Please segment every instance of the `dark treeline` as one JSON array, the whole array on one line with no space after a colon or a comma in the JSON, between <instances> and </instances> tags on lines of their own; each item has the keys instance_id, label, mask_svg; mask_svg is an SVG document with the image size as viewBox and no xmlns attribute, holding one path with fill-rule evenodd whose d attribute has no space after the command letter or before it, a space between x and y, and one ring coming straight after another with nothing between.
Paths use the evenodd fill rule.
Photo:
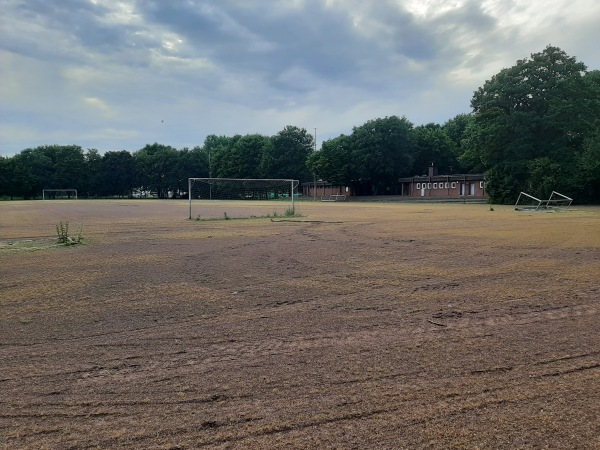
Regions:
<instances>
[{"instance_id":1,"label":"dark treeline","mask_svg":"<svg viewBox=\"0 0 600 450\"><path fill-rule=\"evenodd\" d=\"M305 129L289 126L271 138L257 134L231 137L210 135L201 147L177 149L170 146L154 143L132 153L125 151L107 151L102 155L95 149L84 150L79 146L48 145L24 150L12 157L0 159L0 196L26 199L40 197L43 189L77 189L79 197L128 197L138 193L152 193L160 198L179 197L187 193L189 177L268 178L291 178L305 180L311 177L306 165L307 156L314 150L314 139Z\"/></svg>"},{"instance_id":2,"label":"dark treeline","mask_svg":"<svg viewBox=\"0 0 600 450\"><path fill-rule=\"evenodd\" d=\"M485 173L488 192L493 203L513 203L521 190L544 199L553 189L582 202L600 202L600 71L587 71L586 66L556 47L550 47L502 70L475 92L471 101L472 113L459 115L442 124L429 124L415 127L407 118L395 116L375 119L353 128L351 135L342 135L324 142L320 151L316 152L313 137L304 129L288 126L274 136L255 134L232 137L209 135L202 146L179 149L154 143L132 153L125 151L108 151L101 155L96 149L83 150L80 146L44 146L24 150L12 157L0 158L0 196L30 198L40 197L42 189L77 189L82 197L132 196L135 192L151 192L161 197L186 195L188 177L267 178L293 178L305 182L317 177L333 183L351 186L358 195L378 195L396 192L399 177L425 174L428 165L435 164L441 173Z\"/></svg>"}]
</instances>

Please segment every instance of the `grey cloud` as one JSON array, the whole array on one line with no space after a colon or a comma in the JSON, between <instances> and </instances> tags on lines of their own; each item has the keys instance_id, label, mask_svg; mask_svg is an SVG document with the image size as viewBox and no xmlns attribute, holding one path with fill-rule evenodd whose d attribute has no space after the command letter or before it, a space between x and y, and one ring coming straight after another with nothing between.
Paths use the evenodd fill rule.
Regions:
<instances>
[{"instance_id":1,"label":"grey cloud","mask_svg":"<svg viewBox=\"0 0 600 450\"><path fill-rule=\"evenodd\" d=\"M345 132L369 119L391 114L405 115L416 122L442 122L467 109L472 92L497 71L553 42L594 69L599 65L593 42L597 41L600 9L593 0L559 0L550 5L538 0L529 3L500 0L471 0L427 2L444 8L424 15L409 13L399 0L306 0L302 1L244 0L125 0L1 0L0 30L0 97L5 118L0 125L0 152L23 136L50 136L48 122L68 136L101 136L105 127L115 128L113 136L132 135L129 145L142 146L155 125L158 113L181 125L176 134L161 137L171 145L201 141L202 133L275 132L289 122L299 126L319 126L319 134ZM536 22L522 16L524 10L529 14L536 8L557 8ZM132 9L134 14L123 13L123 7ZM102 149L102 142L88 144ZM57 100L66 107L56 109Z\"/></svg>"},{"instance_id":2,"label":"grey cloud","mask_svg":"<svg viewBox=\"0 0 600 450\"><path fill-rule=\"evenodd\" d=\"M115 27L109 27L99 22L98 18L108 13L107 9L99 5L95 5L90 2L86 2L71 0L49 1L31 0L20 5L17 9L25 20L30 20L35 23L54 29L63 30L75 36L84 44L95 49L114 45L119 42L118 36L123 32Z\"/></svg>"},{"instance_id":3,"label":"grey cloud","mask_svg":"<svg viewBox=\"0 0 600 450\"><path fill-rule=\"evenodd\" d=\"M83 53L113 53L128 45L135 30L130 26L114 25L102 20L111 11L100 4L75 0L62 0L54 1L30 0L19 4L11 11L13 20L7 24L7 37L0 46L16 53L42 59L54 60L59 58L65 61L79 61ZM47 39L51 35L55 39ZM45 30L41 34L39 30Z\"/></svg>"},{"instance_id":4,"label":"grey cloud","mask_svg":"<svg viewBox=\"0 0 600 450\"><path fill-rule=\"evenodd\" d=\"M398 65L399 58L425 60L434 58L437 54L434 30L413 21L408 13L391 4L383 2L369 8L370 19L380 23L391 31L387 36L376 34L365 36L355 29L348 9L339 6L328 8L318 1L307 2L303 8L273 11L268 8L269 2L255 2L256 8L239 8L227 2L207 2L197 3L176 1L167 2L143 1L138 3L139 12L156 26L163 26L191 41L197 56L207 56L227 70L233 68L263 74L266 83L275 89L303 91L307 86L287 84L283 75L297 66L325 82L359 84L376 89L382 85L376 74L385 73L393 66ZM398 71L398 75L409 77L407 72Z\"/></svg>"}]
</instances>

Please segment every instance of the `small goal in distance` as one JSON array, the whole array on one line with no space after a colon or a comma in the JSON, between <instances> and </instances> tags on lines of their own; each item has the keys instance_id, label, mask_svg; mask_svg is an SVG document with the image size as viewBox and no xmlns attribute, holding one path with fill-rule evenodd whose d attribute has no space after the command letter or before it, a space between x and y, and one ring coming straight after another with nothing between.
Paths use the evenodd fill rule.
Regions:
<instances>
[{"instance_id":1,"label":"small goal in distance","mask_svg":"<svg viewBox=\"0 0 600 450\"><path fill-rule=\"evenodd\" d=\"M42 200L53 199L78 199L77 189L42 189Z\"/></svg>"},{"instance_id":2,"label":"small goal in distance","mask_svg":"<svg viewBox=\"0 0 600 450\"><path fill-rule=\"evenodd\" d=\"M200 218L243 218L273 216L277 215L284 216L289 211L295 212L295 202L299 181L291 179L248 179L226 178L188 178L189 216L190 220L195 215Z\"/></svg>"}]
</instances>

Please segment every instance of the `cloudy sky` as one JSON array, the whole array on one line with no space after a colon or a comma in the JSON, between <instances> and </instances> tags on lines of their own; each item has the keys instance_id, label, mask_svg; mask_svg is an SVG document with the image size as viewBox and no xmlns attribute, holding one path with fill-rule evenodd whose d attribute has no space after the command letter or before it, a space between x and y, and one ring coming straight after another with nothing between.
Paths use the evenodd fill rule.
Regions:
<instances>
[{"instance_id":1,"label":"cloudy sky","mask_svg":"<svg viewBox=\"0 0 600 450\"><path fill-rule=\"evenodd\" d=\"M180 148L201 145L208 134L227 135L254 133L273 135L289 124L317 132L318 145L372 119L393 115L405 116L416 125L432 122L442 123L460 113L469 112L472 93L498 71L550 45L557 46L595 70L600 68L600 0L89 0L0 0L0 155L13 155L28 147L49 144L77 144L86 149L134 151L153 141Z\"/></svg>"}]
</instances>

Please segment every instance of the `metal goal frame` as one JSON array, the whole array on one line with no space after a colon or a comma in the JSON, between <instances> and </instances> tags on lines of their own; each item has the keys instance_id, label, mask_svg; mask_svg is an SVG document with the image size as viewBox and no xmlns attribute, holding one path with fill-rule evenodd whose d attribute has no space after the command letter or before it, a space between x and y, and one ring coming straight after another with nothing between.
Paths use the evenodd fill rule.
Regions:
<instances>
[{"instance_id":1,"label":"metal goal frame","mask_svg":"<svg viewBox=\"0 0 600 450\"><path fill-rule=\"evenodd\" d=\"M573 199L556 191L553 190L549 198L544 200L537 198L525 192L520 192L519 196L515 205L515 211L535 211L553 209L568 211ZM519 203L524 199L523 201L530 201L532 204L527 204Z\"/></svg>"},{"instance_id":2,"label":"metal goal frame","mask_svg":"<svg viewBox=\"0 0 600 450\"><path fill-rule=\"evenodd\" d=\"M265 179L225 178L215 178L211 177L205 178L198 178L190 177L188 180L188 191L189 213L189 219L192 219L192 202L193 198L192 191L193 182L205 182L210 184L212 182L218 183L223 182L241 182L239 183L250 182L281 183L283 184L289 183L290 189L289 194L291 201L291 208L295 213L295 191L299 184L299 180L289 179ZM212 195L211 197L204 200L212 200Z\"/></svg>"},{"instance_id":3,"label":"metal goal frame","mask_svg":"<svg viewBox=\"0 0 600 450\"><path fill-rule=\"evenodd\" d=\"M78 199L78 194L77 189L43 189L42 192L42 199L46 201L46 193L54 192L58 192L73 193L73 195L74 199Z\"/></svg>"}]
</instances>

